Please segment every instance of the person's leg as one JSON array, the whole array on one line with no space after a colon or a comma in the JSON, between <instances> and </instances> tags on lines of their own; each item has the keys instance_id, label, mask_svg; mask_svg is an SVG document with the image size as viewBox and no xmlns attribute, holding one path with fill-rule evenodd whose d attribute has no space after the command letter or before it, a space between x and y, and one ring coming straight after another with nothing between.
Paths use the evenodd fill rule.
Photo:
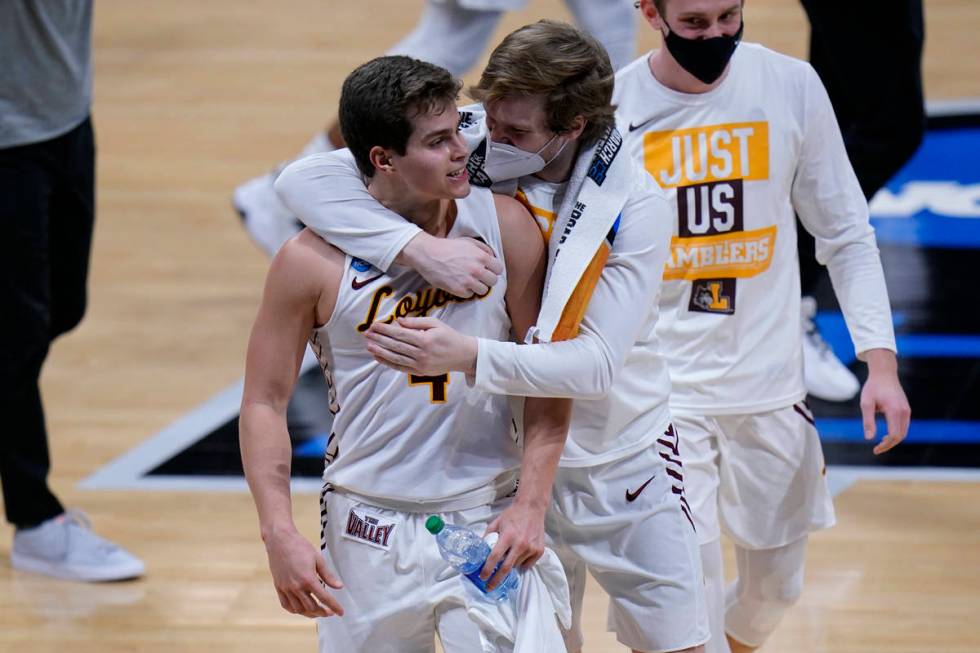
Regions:
<instances>
[{"instance_id":1,"label":"person's leg","mask_svg":"<svg viewBox=\"0 0 980 653\"><path fill-rule=\"evenodd\" d=\"M725 628L733 653L761 645L778 624L786 610L797 600L802 587L802 573L807 537L810 532L832 526L835 520L833 507L826 483L824 458L812 415L805 403L800 403L765 413L719 417L718 422L725 435L727 464L724 468L719 496L719 516L722 527L736 545L739 578L726 591Z\"/></svg>"},{"instance_id":2,"label":"person's leg","mask_svg":"<svg viewBox=\"0 0 980 653\"><path fill-rule=\"evenodd\" d=\"M828 91L855 174L868 201L903 166L919 146L924 134L925 120L921 65L924 31L922 0L869 0L854 4L845 14L838 5L820 0L801 0L811 26L810 61ZM856 395L860 387L855 376L825 347L811 320L804 315L803 323L807 389L813 396L830 401L847 400ZM798 249L801 277L801 292L806 297L813 296L826 275L825 269L816 261L813 238L798 224ZM872 31L865 28L870 24L876 25Z\"/></svg>"},{"instance_id":3,"label":"person's leg","mask_svg":"<svg viewBox=\"0 0 980 653\"><path fill-rule=\"evenodd\" d=\"M733 653L752 651L761 646L777 627L787 610L797 602L802 592L805 554L808 537L803 537L779 548L760 550L751 550L735 546L738 577L727 589L725 627Z\"/></svg>"},{"instance_id":4,"label":"person's leg","mask_svg":"<svg viewBox=\"0 0 980 653\"><path fill-rule=\"evenodd\" d=\"M95 154L94 137L90 120L86 119L68 138L58 143L63 168L56 191L52 196L50 241L51 275L51 340L75 328L83 318L87 303L87 284L95 217Z\"/></svg>"},{"instance_id":5,"label":"person's leg","mask_svg":"<svg viewBox=\"0 0 980 653\"><path fill-rule=\"evenodd\" d=\"M724 636L725 630L725 592L724 571L720 536L707 543L701 544L700 548L705 587L706 604L708 613L708 621L711 634L711 638L705 646L706 653L729 653L728 639Z\"/></svg>"},{"instance_id":6,"label":"person's leg","mask_svg":"<svg viewBox=\"0 0 980 653\"><path fill-rule=\"evenodd\" d=\"M340 590L328 589L344 609L344 615L316 619L320 653L343 651L366 653L371 651L396 650L408 653L433 653L436 630L437 584L433 570L444 565L429 533L423 527L425 515L393 510L362 502L338 491L325 491L321 498L322 555L329 570L344 583ZM363 523L373 520L378 527L391 527L389 536L380 543L364 536Z\"/></svg>"},{"instance_id":7,"label":"person's leg","mask_svg":"<svg viewBox=\"0 0 980 653\"><path fill-rule=\"evenodd\" d=\"M429 0L414 30L385 53L391 55L405 55L442 66L455 76L463 74L479 61L503 13L498 10L475 10L461 7L456 0L437 2Z\"/></svg>"},{"instance_id":8,"label":"person's leg","mask_svg":"<svg viewBox=\"0 0 980 653\"><path fill-rule=\"evenodd\" d=\"M724 634L724 594L725 588L717 505L720 480L719 468L722 461L716 424L712 418L674 414L674 422L680 441L685 473L685 492L690 504L698 537L705 583L705 595L709 626L712 637L705 646L707 653L728 653L728 646Z\"/></svg>"},{"instance_id":9,"label":"person's leg","mask_svg":"<svg viewBox=\"0 0 980 653\"><path fill-rule=\"evenodd\" d=\"M611 61L613 70L617 70L636 58L636 27L637 13L632 0L565 0L566 4L580 27L594 36L606 49Z\"/></svg>"},{"instance_id":10,"label":"person's leg","mask_svg":"<svg viewBox=\"0 0 980 653\"><path fill-rule=\"evenodd\" d=\"M684 477L676 431L671 427L648 448L615 461L583 469L561 469L555 488L555 511L566 526L562 529L566 547L585 562L589 571L610 597L608 627L622 644L636 651L675 651L700 650L709 637L699 550L696 535L684 494Z\"/></svg>"},{"instance_id":11,"label":"person's leg","mask_svg":"<svg viewBox=\"0 0 980 653\"><path fill-rule=\"evenodd\" d=\"M8 392L6 385L0 392L0 405L17 426L1 441L0 470L9 520L17 526L10 561L16 569L72 580L109 581L138 577L146 571L142 562L115 544L93 533L86 518L76 512L66 513L47 487L46 478L49 464L43 414L37 381L50 341L75 327L84 315L89 258L94 217L94 141L88 119L69 133L35 147L34 191L27 177L21 190L0 191L0 219L13 218L4 224L14 225L12 251L2 251L3 303L11 302L22 319L9 321L0 340L14 345L18 340L7 337L6 330L32 329L32 335L19 334L21 351L3 350L4 383L19 386ZM41 177L46 210L43 216L29 219L12 207L32 196ZM9 158L4 157L0 168L9 173ZM14 270L5 269L12 259Z\"/></svg>"},{"instance_id":12,"label":"person's leg","mask_svg":"<svg viewBox=\"0 0 980 653\"><path fill-rule=\"evenodd\" d=\"M503 12L496 10L472 10L461 7L456 0L437 2L430 0L426 5L415 29L385 53L404 55L431 62L446 68L455 75L462 74L479 60ZM233 194L232 203L246 230L258 246L271 257L290 238L302 229L302 225L276 195L273 184L287 161L278 165L271 171L247 181L236 188ZM323 131L317 132L296 158L333 150L345 146L336 118Z\"/></svg>"},{"instance_id":13,"label":"person's leg","mask_svg":"<svg viewBox=\"0 0 980 653\"><path fill-rule=\"evenodd\" d=\"M925 120L921 70L921 60L924 37L922 0L870 0L856 4L846 15L830 3L813 0L801 0L811 24L810 60L827 89L837 116L849 158L864 192L869 199L899 170L918 147L923 136ZM869 22L874 21L875 30L863 29Z\"/></svg>"},{"instance_id":14,"label":"person's leg","mask_svg":"<svg viewBox=\"0 0 980 653\"><path fill-rule=\"evenodd\" d=\"M43 408L38 383L42 366L47 355L52 331L51 300L51 265L49 212L55 183L51 168L50 143L0 150L0 222L5 232L0 241L0 308L5 316L0 322L0 412L4 415L5 425L0 440L0 474L7 520L19 529L33 527L65 511L48 486L47 477L50 465Z\"/></svg>"}]
</instances>

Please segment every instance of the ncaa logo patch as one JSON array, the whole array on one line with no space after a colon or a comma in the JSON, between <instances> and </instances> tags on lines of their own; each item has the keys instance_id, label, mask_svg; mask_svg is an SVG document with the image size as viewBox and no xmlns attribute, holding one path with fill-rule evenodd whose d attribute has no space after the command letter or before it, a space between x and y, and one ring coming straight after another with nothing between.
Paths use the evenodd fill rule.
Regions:
<instances>
[{"instance_id":1,"label":"ncaa logo patch","mask_svg":"<svg viewBox=\"0 0 980 653\"><path fill-rule=\"evenodd\" d=\"M351 264L351 268L358 272L362 273L371 270L373 266L369 263L361 259L352 257Z\"/></svg>"},{"instance_id":2,"label":"ncaa logo patch","mask_svg":"<svg viewBox=\"0 0 980 653\"><path fill-rule=\"evenodd\" d=\"M392 536L396 523L365 511L355 508L351 508L342 535L343 537L384 550L390 550L392 542Z\"/></svg>"}]
</instances>

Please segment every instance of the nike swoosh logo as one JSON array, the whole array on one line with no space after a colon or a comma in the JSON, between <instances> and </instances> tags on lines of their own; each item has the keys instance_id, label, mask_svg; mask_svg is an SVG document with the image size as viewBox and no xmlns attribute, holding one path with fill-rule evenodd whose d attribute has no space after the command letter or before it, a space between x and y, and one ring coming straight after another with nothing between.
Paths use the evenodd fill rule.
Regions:
<instances>
[{"instance_id":1,"label":"nike swoosh logo","mask_svg":"<svg viewBox=\"0 0 980 653\"><path fill-rule=\"evenodd\" d=\"M375 276L365 280L361 281L354 277L351 284L352 289L356 291L362 288L383 276L383 273L382 273Z\"/></svg>"},{"instance_id":2,"label":"nike swoosh logo","mask_svg":"<svg viewBox=\"0 0 980 653\"><path fill-rule=\"evenodd\" d=\"M646 125L655 119L653 118L647 120L640 123L636 124L631 123L628 128L628 132L632 132Z\"/></svg>"},{"instance_id":3,"label":"nike swoosh logo","mask_svg":"<svg viewBox=\"0 0 980 653\"><path fill-rule=\"evenodd\" d=\"M628 502L633 502L643 491L647 486L656 476L652 476L644 483L634 492L631 492L627 489L625 493L627 503Z\"/></svg>"}]
</instances>

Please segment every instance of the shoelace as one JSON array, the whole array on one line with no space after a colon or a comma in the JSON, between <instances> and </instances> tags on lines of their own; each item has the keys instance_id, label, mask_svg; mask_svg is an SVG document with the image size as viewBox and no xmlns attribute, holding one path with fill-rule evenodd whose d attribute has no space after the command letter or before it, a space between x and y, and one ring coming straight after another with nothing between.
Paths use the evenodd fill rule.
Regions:
<instances>
[{"instance_id":1,"label":"shoelace","mask_svg":"<svg viewBox=\"0 0 980 653\"><path fill-rule=\"evenodd\" d=\"M92 523L86 513L78 509L70 508L65 511L65 521L85 530L92 531Z\"/></svg>"},{"instance_id":2,"label":"shoelace","mask_svg":"<svg viewBox=\"0 0 980 653\"><path fill-rule=\"evenodd\" d=\"M117 545L102 538L92 532L92 522L85 512L78 509L69 508L65 512L65 521L69 526L73 526L89 533L98 543L100 549L107 553L111 552L117 549Z\"/></svg>"}]
</instances>

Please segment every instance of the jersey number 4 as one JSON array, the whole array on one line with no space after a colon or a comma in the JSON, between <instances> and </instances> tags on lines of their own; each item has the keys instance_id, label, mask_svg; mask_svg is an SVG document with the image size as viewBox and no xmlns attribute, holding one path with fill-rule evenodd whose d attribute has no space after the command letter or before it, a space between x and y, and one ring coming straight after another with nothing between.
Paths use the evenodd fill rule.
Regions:
<instances>
[{"instance_id":1,"label":"jersey number 4","mask_svg":"<svg viewBox=\"0 0 980 653\"><path fill-rule=\"evenodd\" d=\"M444 374L436 376L424 376L409 374L409 386L425 385L429 385L430 403L446 403L446 387L449 383L450 379L448 374Z\"/></svg>"}]
</instances>

